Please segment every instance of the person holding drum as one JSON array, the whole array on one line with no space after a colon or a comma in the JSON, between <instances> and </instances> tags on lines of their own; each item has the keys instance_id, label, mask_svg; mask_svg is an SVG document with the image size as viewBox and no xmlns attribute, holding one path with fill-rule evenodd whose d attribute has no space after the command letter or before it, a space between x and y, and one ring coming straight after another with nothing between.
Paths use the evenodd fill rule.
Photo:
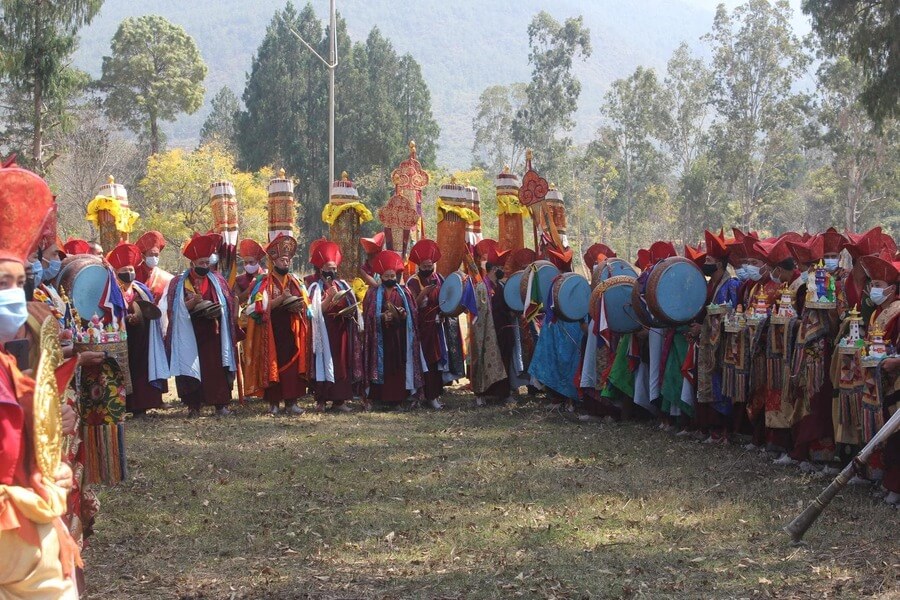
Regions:
<instances>
[{"instance_id":1,"label":"person holding drum","mask_svg":"<svg viewBox=\"0 0 900 600\"><path fill-rule=\"evenodd\" d=\"M399 407L406 401L408 408L416 408L422 396L425 363L419 341L417 306L412 294L399 280L404 268L403 258L396 252L385 249L373 257L370 262L376 274L380 275L381 283L367 293L364 300L365 346L365 376L369 384L369 397L373 402L388 406Z\"/></svg>"},{"instance_id":2,"label":"person holding drum","mask_svg":"<svg viewBox=\"0 0 900 600\"><path fill-rule=\"evenodd\" d=\"M418 308L418 326L420 342L427 367L424 377L424 399L435 409L443 408L440 399L444 385L444 374L449 372L449 356L446 337L444 333L439 302L440 290L444 280L435 270L435 264L441 259L441 252L436 242L429 239L421 239L413 246L409 255L409 261L417 266L417 272L407 280L407 286Z\"/></svg>"},{"instance_id":3,"label":"person holding drum","mask_svg":"<svg viewBox=\"0 0 900 600\"><path fill-rule=\"evenodd\" d=\"M210 271L209 258L221 244L221 234L195 234L181 252L191 263L190 268L173 278L165 290L159 305L162 314L165 339L171 375L175 377L178 395L188 408L189 417L199 417L202 405L214 407L218 416L230 415L228 408L237 367L236 334L236 306L227 282L221 275Z\"/></svg>"},{"instance_id":4,"label":"person holding drum","mask_svg":"<svg viewBox=\"0 0 900 600\"><path fill-rule=\"evenodd\" d=\"M155 305L152 291L145 285L135 280L135 274L142 261L142 255L137 245L124 243L117 246L107 257L107 262L114 271L128 309L125 319L128 345L129 367L133 391L126 396L126 410L136 417L144 416L147 410L163 408L162 394L167 391L168 372L159 320L161 314ZM151 376L151 364L154 370Z\"/></svg>"},{"instance_id":5,"label":"person holding drum","mask_svg":"<svg viewBox=\"0 0 900 600\"><path fill-rule=\"evenodd\" d=\"M269 404L269 414L279 415L279 406L282 401L288 414L299 415L305 411L296 403L306 392L309 379L309 320L306 312L310 304L305 285L289 271L297 249L297 241L291 236L280 234L265 248L273 270L257 280L251 291L246 312L249 317L244 350L249 358L248 371L245 375L246 394L252 396L261 393ZM319 247L328 242L320 242Z\"/></svg>"},{"instance_id":6,"label":"person holding drum","mask_svg":"<svg viewBox=\"0 0 900 600\"><path fill-rule=\"evenodd\" d=\"M159 267L159 260L160 254L166 245L163 235L158 231L148 231L139 237L135 243L142 253L143 260L136 270L136 280L149 288L158 302L166 286L172 278L172 274Z\"/></svg>"},{"instance_id":7,"label":"person holding drum","mask_svg":"<svg viewBox=\"0 0 900 600\"><path fill-rule=\"evenodd\" d=\"M483 247L490 241L486 251L485 276L475 287L477 313L479 317L474 323L472 337L472 388L476 396L476 405L484 407L486 398L496 398L508 405L514 404L511 381L518 375L513 368L513 360L516 343L515 329L518 323L504 298L504 273L503 268L510 251L501 251L497 242L493 240L482 240L478 245Z\"/></svg>"},{"instance_id":8,"label":"person holding drum","mask_svg":"<svg viewBox=\"0 0 900 600\"><path fill-rule=\"evenodd\" d=\"M362 353L360 333L361 312L350 283L338 277L338 269L342 261L341 247L335 242L328 241L318 244L310 259L320 276L309 286L311 328L313 343L313 351L311 372L317 412L324 412L329 401L334 409L343 412L351 412L351 407L347 403L354 397L354 385L362 379Z\"/></svg>"}]
</instances>

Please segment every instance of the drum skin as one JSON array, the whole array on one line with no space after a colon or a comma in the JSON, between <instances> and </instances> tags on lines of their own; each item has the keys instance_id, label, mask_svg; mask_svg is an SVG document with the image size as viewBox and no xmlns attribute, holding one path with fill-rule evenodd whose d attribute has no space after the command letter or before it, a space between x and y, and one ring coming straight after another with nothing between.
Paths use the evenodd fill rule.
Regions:
<instances>
[{"instance_id":1,"label":"drum skin","mask_svg":"<svg viewBox=\"0 0 900 600\"><path fill-rule=\"evenodd\" d=\"M102 311L99 303L106 285L109 280L109 270L102 263L98 256L78 255L64 259L56 280L57 288L61 293L65 292L82 319L88 320L95 314L101 315Z\"/></svg>"},{"instance_id":2,"label":"drum skin","mask_svg":"<svg viewBox=\"0 0 900 600\"><path fill-rule=\"evenodd\" d=\"M553 286L554 310L561 319L574 322L581 321L586 317L589 311L590 297L591 292L590 285L585 277L576 273L563 273L554 280Z\"/></svg>"},{"instance_id":3,"label":"drum skin","mask_svg":"<svg viewBox=\"0 0 900 600\"><path fill-rule=\"evenodd\" d=\"M560 274L559 269L549 261L543 260L539 260L523 270L524 274L521 280L519 288L522 302L524 303L528 290L528 270L532 268L536 268L536 274L540 295L539 301L542 302L546 301L547 295L551 290L553 281L556 276Z\"/></svg>"},{"instance_id":4,"label":"drum skin","mask_svg":"<svg viewBox=\"0 0 900 600\"><path fill-rule=\"evenodd\" d=\"M441 286L439 293L439 307L442 313L447 316L457 316L463 312L464 308L462 304L462 299L465 281L465 275L457 271L446 276Z\"/></svg>"},{"instance_id":5,"label":"drum skin","mask_svg":"<svg viewBox=\"0 0 900 600\"><path fill-rule=\"evenodd\" d=\"M646 285L645 298L651 312L657 319L670 325L680 325L692 321L702 310L706 302L707 288L706 280L702 272L693 261L682 257L671 257L655 265Z\"/></svg>"},{"instance_id":6,"label":"drum skin","mask_svg":"<svg viewBox=\"0 0 900 600\"><path fill-rule=\"evenodd\" d=\"M638 274L633 266L625 260L616 257L612 257L599 262L597 268L592 273L591 288L592 290L600 283L612 277L625 276L636 278Z\"/></svg>"},{"instance_id":7,"label":"drum skin","mask_svg":"<svg viewBox=\"0 0 900 600\"><path fill-rule=\"evenodd\" d=\"M614 333L621 334L632 333L641 329L641 324L637 319L631 306L633 289L636 278L625 275L619 275L605 279L593 289L590 300L590 317L597 320L599 316L601 298L605 301L607 324Z\"/></svg>"},{"instance_id":8,"label":"drum skin","mask_svg":"<svg viewBox=\"0 0 900 600\"><path fill-rule=\"evenodd\" d=\"M505 302L510 309L517 312L524 312L524 301L520 293L520 289L521 281L526 271L522 270L512 274L507 279L503 292Z\"/></svg>"}]
</instances>

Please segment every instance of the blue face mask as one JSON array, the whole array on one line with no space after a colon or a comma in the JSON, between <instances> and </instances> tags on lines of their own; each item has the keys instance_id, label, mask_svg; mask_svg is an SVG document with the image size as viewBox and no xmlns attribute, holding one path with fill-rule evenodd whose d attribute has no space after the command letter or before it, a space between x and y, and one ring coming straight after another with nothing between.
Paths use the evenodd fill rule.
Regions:
<instances>
[{"instance_id":1,"label":"blue face mask","mask_svg":"<svg viewBox=\"0 0 900 600\"><path fill-rule=\"evenodd\" d=\"M777 284L778 284L782 283L781 279L778 277L774 275L774 273L770 275L770 277L771 281Z\"/></svg>"},{"instance_id":2,"label":"blue face mask","mask_svg":"<svg viewBox=\"0 0 900 600\"><path fill-rule=\"evenodd\" d=\"M60 270L61 266L61 261L57 259L52 259L48 261L48 267L44 271L43 277L44 281L49 281L55 278L58 274Z\"/></svg>"},{"instance_id":3,"label":"blue face mask","mask_svg":"<svg viewBox=\"0 0 900 600\"><path fill-rule=\"evenodd\" d=\"M838 268L839 262L839 258L825 258L824 263L826 271L830 272L834 272Z\"/></svg>"},{"instance_id":4,"label":"blue face mask","mask_svg":"<svg viewBox=\"0 0 900 600\"><path fill-rule=\"evenodd\" d=\"M761 269L760 267L755 265L748 264L743 266L746 269L749 279L754 281L758 281L762 278Z\"/></svg>"},{"instance_id":5,"label":"blue face mask","mask_svg":"<svg viewBox=\"0 0 900 600\"><path fill-rule=\"evenodd\" d=\"M745 266L742 265L736 269L735 273L737 278L742 282L749 280L749 275L747 271Z\"/></svg>"},{"instance_id":6,"label":"blue face mask","mask_svg":"<svg viewBox=\"0 0 900 600\"><path fill-rule=\"evenodd\" d=\"M886 300L885 293L885 288L878 288L872 287L869 292L869 297L872 302L876 305L880 305Z\"/></svg>"},{"instance_id":7,"label":"blue face mask","mask_svg":"<svg viewBox=\"0 0 900 600\"><path fill-rule=\"evenodd\" d=\"M32 272L34 281L36 286L43 281L43 269L41 261L37 261L32 264Z\"/></svg>"},{"instance_id":8,"label":"blue face mask","mask_svg":"<svg viewBox=\"0 0 900 600\"><path fill-rule=\"evenodd\" d=\"M809 271L805 271L801 273L800 278L802 283L807 283L809 276Z\"/></svg>"},{"instance_id":9,"label":"blue face mask","mask_svg":"<svg viewBox=\"0 0 900 600\"><path fill-rule=\"evenodd\" d=\"M12 340L22 326L26 321L28 316L25 292L23 288L15 287L0 291L0 343L5 343Z\"/></svg>"}]
</instances>

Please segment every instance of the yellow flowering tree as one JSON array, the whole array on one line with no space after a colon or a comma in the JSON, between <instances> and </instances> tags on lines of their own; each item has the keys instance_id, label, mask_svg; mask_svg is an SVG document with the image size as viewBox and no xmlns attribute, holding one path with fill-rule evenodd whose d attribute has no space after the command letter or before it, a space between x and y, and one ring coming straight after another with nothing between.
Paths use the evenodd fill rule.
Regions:
<instances>
[{"instance_id":1,"label":"yellow flowering tree","mask_svg":"<svg viewBox=\"0 0 900 600\"><path fill-rule=\"evenodd\" d=\"M206 144L191 152L175 149L151 156L148 160L146 176L138 183L141 199L138 211L142 216L136 227L138 231L159 230L166 239L168 245L161 258L163 268L176 270L185 265L180 256L180 247L194 232L205 233L214 227L209 197L209 186L214 181L224 179L234 183L239 209L239 234L241 238L250 237L264 243L267 239L267 184L273 175L272 168L265 167L252 174L236 169L234 156L216 144Z\"/></svg>"}]
</instances>

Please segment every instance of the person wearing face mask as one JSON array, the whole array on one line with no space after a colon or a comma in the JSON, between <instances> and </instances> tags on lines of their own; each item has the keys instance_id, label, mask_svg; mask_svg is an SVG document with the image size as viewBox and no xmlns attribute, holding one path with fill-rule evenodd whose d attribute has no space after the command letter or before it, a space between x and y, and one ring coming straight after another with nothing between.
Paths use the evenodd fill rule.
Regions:
<instances>
[{"instance_id":1,"label":"person wearing face mask","mask_svg":"<svg viewBox=\"0 0 900 600\"><path fill-rule=\"evenodd\" d=\"M178 395L186 406L190 417L198 417L203 405L214 407L218 416L232 414L228 409L237 368L236 333L236 304L227 283L221 275L209 271L209 257L221 243L221 235L213 233L204 235L195 234L182 251L182 255L190 261L190 268L173 278L165 289L159 304L169 363L170 374L175 377ZM195 315L194 310L204 300L219 306L215 314L204 311Z\"/></svg>"},{"instance_id":2,"label":"person wearing face mask","mask_svg":"<svg viewBox=\"0 0 900 600\"><path fill-rule=\"evenodd\" d=\"M721 333L722 314L713 314L703 311L700 316L700 322L691 328L691 335L696 347L696 400L694 426L699 431L705 434L707 443L727 443L728 424L732 411L731 403L722 395L723 364L720 359L723 339ZM706 253L701 269L707 278L707 304L737 306L740 280L729 275L726 269L729 262L730 252L735 246L727 244L722 234L715 234L706 229L705 234Z\"/></svg>"},{"instance_id":3,"label":"person wearing face mask","mask_svg":"<svg viewBox=\"0 0 900 600\"><path fill-rule=\"evenodd\" d=\"M159 267L160 254L166 245L165 239L159 231L146 231L135 243L142 253L143 260L136 270L136 280L145 285L153 292L155 301L159 302L166 287L172 279L173 275Z\"/></svg>"},{"instance_id":4,"label":"person wearing face mask","mask_svg":"<svg viewBox=\"0 0 900 600\"><path fill-rule=\"evenodd\" d=\"M261 395L268 402L270 415L279 415L281 402L287 414L300 415L305 411L296 403L307 391L309 380L309 357L308 353L310 330L307 312L310 302L305 285L289 271L297 249L297 242L293 237L281 234L267 245L266 250L271 270L257 280L251 291L246 312L249 316L247 334L244 344L244 350L249 358L244 380L246 393L251 396Z\"/></svg>"},{"instance_id":5,"label":"person wearing face mask","mask_svg":"<svg viewBox=\"0 0 900 600\"><path fill-rule=\"evenodd\" d=\"M515 329L518 325L504 299L504 279L506 275L503 269L510 251L502 251L495 240L485 239L478 243L479 252L486 256L485 270L487 275L475 287L475 297L478 318L473 325L471 352L472 389L476 396L476 405L483 406L487 399L495 399L507 404L513 404L512 387L513 376L517 375L513 365L515 342Z\"/></svg>"},{"instance_id":6,"label":"person wearing face mask","mask_svg":"<svg viewBox=\"0 0 900 600\"><path fill-rule=\"evenodd\" d=\"M24 289L26 260L37 242L41 227L54 202L48 185L36 175L7 162L0 169L0 516L0 587L0 598L79 598L73 578L76 564L81 565L77 547L61 518L66 511L67 497L73 478L71 467L62 462L53 474L42 472L33 449L43 447L35 437L34 390L36 381L20 372L15 358L6 352L5 344L12 341L28 316Z\"/></svg>"},{"instance_id":7,"label":"person wearing face mask","mask_svg":"<svg viewBox=\"0 0 900 600\"><path fill-rule=\"evenodd\" d=\"M880 227L875 227L861 234L847 233L846 240L841 247L848 252L854 264L843 281L843 288L846 305L850 307L858 307L863 316L867 318L870 305L864 301L865 295L865 289L868 279L860 261L861 257L876 254L886 249L891 255L897 249L890 237L883 234Z\"/></svg>"},{"instance_id":8,"label":"person wearing face mask","mask_svg":"<svg viewBox=\"0 0 900 600\"><path fill-rule=\"evenodd\" d=\"M163 408L162 396L167 390L168 371L159 320L153 316L151 307L142 308L139 302L154 304L154 295L146 285L135 280L136 271L143 259L140 249L135 244L120 244L107 257L107 262L115 272L118 285L128 308L128 313L125 319L128 338L129 364L132 392L126 396L126 411L137 417L145 415L147 410Z\"/></svg>"},{"instance_id":9,"label":"person wearing face mask","mask_svg":"<svg viewBox=\"0 0 900 600\"><path fill-rule=\"evenodd\" d=\"M445 377L449 380L449 350L439 303L440 289L444 278L435 272L435 266L441 257L441 252L436 242L429 239L421 239L413 246L409 255L409 261L417 266L417 272L407 280L407 286L413 297L418 308L418 327L421 345L427 366L424 389L425 400L435 409L443 408L440 400L445 382Z\"/></svg>"},{"instance_id":10,"label":"person wearing face mask","mask_svg":"<svg viewBox=\"0 0 900 600\"><path fill-rule=\"evenodd\" d=\"M255 240L247 238L242 240L238 243L237 253L243 264L243 272L235 278L232 292L242 306L246 304L251 290L255 283L267 273L263 263L266 257L265 249Z\"/></svg>"},{"instance_id":11,"label":"person wearing face mask","mask_svg":"<svg viewBox=\"0 0 900 600\"><path fill-rule=\"evenodd\" d=\"M371 262L374 257L383 249L384 239L384 232L382 231L370 238L360 238L360 243L367 258L361 263L359 275L369 287L374 287L379 286L380 282Z\"/></svg>"},{"instance_id":12,"label":"person wearing face mask","mask_svg":"<svg viewBox=\"0 0 900 600\"><path fill-rule=\"evenodd\" d=\"M900 284L900 263L886 251L880 256L866 256L859 259L870 280L867 286L869 302L873 304L874 308L867 322L867 329L877 328L884 332L883 339L893 350L892 354L896 355L900 350L900 299L898 299L898 284ZM895 412L900 409L900 358L891 356L881 360L876 374L880 374L880 380L876 388L882 409L882 417L885 422ZM895 432L887 441L881 451L881 463L883 467L882 487L888 492L884 499L885 503L900 507L900 432ZM867 443L870 438L861 439L861 443Z\"/></svg>"},{"instance_id":13,"label":"person wearing face mask","mask_svg":"<svg viewBox=\"0 0 900 600\"><path fill-rule=\"evenodd\" d=\"M313 338L313 351L311 371L312 384L317 412L324 412L329 402L336 411L350 412L349 402L353 397L355 388L362 379L362 340L360 334L361 312L360 307L349 283L338 276L343 256L337 243L326 241L317 245L310 258L311 263L317 268L318 278L309 286L311 327Z\"/></svg>"},{"instance_id":14,"label":"person wearing face mask","mask_svg":"<svg viewBox=\"0 0 900 600\"><path fill-rule=\"evenodd\" d=\"M421 391L424 383L425 360L419 343L417 305L411 293L399 280L404 268L403 260L397 252L384 250L373 257L370 262L375 272L380 275L381 283L366 294L363 307L365 336L364 357L365 377L369 385L369 399L377 404L392 407L400 407L406 402L409 409L417 407L422 397Z\"/></svg>"}]
</instances>

